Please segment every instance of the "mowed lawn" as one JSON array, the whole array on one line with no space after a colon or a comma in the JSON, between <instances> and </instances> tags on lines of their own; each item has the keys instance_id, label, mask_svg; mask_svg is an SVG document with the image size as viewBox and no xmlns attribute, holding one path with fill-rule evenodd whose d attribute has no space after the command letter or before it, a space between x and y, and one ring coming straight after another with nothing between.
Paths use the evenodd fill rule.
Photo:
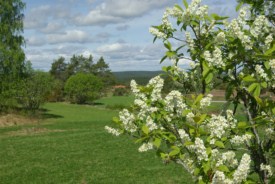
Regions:
<instances>
[{"instance_id":1,"label":"mowed lawn","mask_svg":"<svg viewBox=\"0 0 275 184\"><path fill-rule=\"evenodd\" d=\"M37 124L33 124L0 128L0 183L3 184L35 184L52 183L56 184L65 183L79 183L83 184L88 183L130 183L155 184L192 183L191 177L179 166L172 163L165 166L153 151L144 153L137 152L139 145L134 143L134 141L124 136L118 137L113 136L105 132L104 127L106 125L112 126L112 117L117 115L118 111L105 108L105 105L114 105L121 103L124 105L130 104L125 97L112 97L103 99L99 101L102 105L91 106L85 105L75 105L63 103L49 103L44 106L45 110L44 119Z\"/></svg>"}]
</instances>

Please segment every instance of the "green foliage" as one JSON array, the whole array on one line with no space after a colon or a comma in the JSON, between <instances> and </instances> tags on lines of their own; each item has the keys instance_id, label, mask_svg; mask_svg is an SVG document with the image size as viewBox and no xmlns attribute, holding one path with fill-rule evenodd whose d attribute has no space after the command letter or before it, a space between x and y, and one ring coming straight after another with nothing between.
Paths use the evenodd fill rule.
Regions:
<instances>
[{"instance_id":1,"label":"green foliage","mask_svg":"<svg viewBox=\"0 0 275 184\"><path fill-rule=\"evenodd\" d=\"M91 102L100 97L100 92L103 86L102 81L97 77L91 74L77 73L69 78L66 82L65 87L65 92L69 101L72 103L82 104L84 103Z\"/></svg>"},{"instance_id":2,"label":"green foliage","mask_svg":"<svg viewBox=\"0 0 275 184\"><path fill-rule=\"evenodd\" d=\"M24 39L22 35L23 29L23 18L24 16L22 12L25 7L25 3L20 0L9 0L5 1L0 1L0 48L0 106L14 106L14 100L17 94L17 84L20 79L24 77L25 65L25 55L23 49L21 48L24 44Z\"/></svg>"},{"instance_id":3,"label":"green foliage","mask_svg":"<svg viewBox=\"0 0 275 184\"><path fill-rule=\"evenodd\" d=\"M18 96L17 98L18 102L24 109L33 111L39 109L40 106L46 101L48 96L52 89L53 78L47 73L39 71L36 71L27 78L20 81L20 89L18 89Z\"/></svg>"},{"instance_id":4,"label":"green foliage","mask_svg":"<svg viewBox=\"0 0 275 184\"><path fill-rule=\"evenodd\" d=\"M125 88L115 88L113 92L113 96L125 96L129 94L129 90Z\"/></svg>"}]
</instances>

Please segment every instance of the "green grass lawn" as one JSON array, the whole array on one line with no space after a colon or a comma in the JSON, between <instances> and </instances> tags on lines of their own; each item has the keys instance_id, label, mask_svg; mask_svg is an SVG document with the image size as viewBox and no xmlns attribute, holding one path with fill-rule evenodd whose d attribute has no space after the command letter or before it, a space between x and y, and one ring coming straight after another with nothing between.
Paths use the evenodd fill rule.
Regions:
<instances>
[{"instance_id":1,"label":"green grass lawn","mask_svg":"<svg viewBox=\"0 0 275 184\"><path fill-rule=\"evenodd\" d=\"M47 110L43 116L45 119L38 124L34 125L30 125L0 128L0 184L13 184L68 183L149 183L154 183L158 184L167 183L192 183L192 179L180 166L173 164L164 165L159 158L155 156L154 152L140 153L136 149L140 146L133 143L133 141L126 137L115 137L105 132L104 125L112 125L111 118L117 115L117 110L104 109L104 106L97 106L93 107L85 105L84 106L61 103L50 103L43 106ZM126 106L133 99L124 97L117 97L113 98L107 98L99 100L103 105L125 103Z\"/></svg>"}]
</instances>

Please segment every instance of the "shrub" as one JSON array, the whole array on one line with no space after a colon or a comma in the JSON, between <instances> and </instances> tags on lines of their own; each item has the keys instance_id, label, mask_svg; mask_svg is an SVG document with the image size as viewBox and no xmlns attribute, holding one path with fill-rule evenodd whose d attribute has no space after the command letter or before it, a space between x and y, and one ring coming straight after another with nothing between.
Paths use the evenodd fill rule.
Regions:
<instances>
[{"instance_id":1,"label":"shrub","mask_svg":"<svg viewBox=\"0 0 275 184\"><path fill-rule=\"evenodd\" d=\"M72 103L83 104L89 102L91 102L100 97L100 93L103 86L103 85L100 79L95 76L91 74L78 73L78 74L71 76L67 81L65 85L65 92L67 96L67 99Z\"/></svg>"},{"instance_id":2,"label":"shrub","mask_svg":"<svg viewBox=\"0 0 275 184\"><path fill-rule=\"evenodd\" d=\"M52 88L53 78L47 73L39 71L37 71L33 73L28 77L20 82L20 87L17 100L19 104L23 106L23 108L27 109L28 110L35 110L39 108L41 104L43 104L46 100Z\"/></svg>"},{"instance_id":3,"label":"shrub","mask_svg":"<svg viewBox=\"0 0 275 184\"><path fill-rule=\"evenodd\" d=\"M129 91L125 88L115 88L113 92L113 96L124 96L129 94Z\"/></svg>"}]
</instances>

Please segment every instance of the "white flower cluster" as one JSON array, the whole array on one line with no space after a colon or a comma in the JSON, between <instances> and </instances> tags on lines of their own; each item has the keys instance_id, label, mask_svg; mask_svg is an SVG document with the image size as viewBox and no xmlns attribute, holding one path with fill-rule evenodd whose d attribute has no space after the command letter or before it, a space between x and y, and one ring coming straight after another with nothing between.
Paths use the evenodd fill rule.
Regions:
<instances>
[{"instance_id":1,"label":"white flower cluster","mask_svg":"<svg viewBox=\"0 0 275 184\"><path fill-rule=\"evenodd\" d=\"M259 15L261 16L257 16L257 17L253 23L252 28L251 26L250 33L256 38L257 38L264 33L269 32L269 26L267 18L263 15Z\"/></svg>"},{"instance_id":2,"label":"white flower cluster","mask_svg":"<svg viewBox=\"0 0 275 184\"><path fill-rule=\"evenodd\" d=\"M184 12L183 19L186 15L188 17L192 15L198 16L202 18L204 16L208 14L208 6L204 5L205 6L200 6L201 2L201 0L193 0L190 4L186 10L186 12Z\"/></svg>"},{"instance_id":3,"label":"white flower cluster","mask_svg":"<svg viewBox=\"0 0 275 184\"><path fill-rule=\"evenodd\" d=\"M186 41L191 51L195 50L194 49L195 44L194 41L191 36L190 32L186 31L185 33Z\"/></svg>"},{"instance_id":4,"label":"white flower cluster","mask_svg":"<svg viewBox=\"0 0 275 184\"><path fill-rule=\"evenodd\" d=\"M249 144L249 142L252 137L253 136L249 134L245 134L241 136L235 135L230 141L231 143L238 146L238 145L245 144L243 143Z\"/></svg>"},{"instance_id":5,"label":"white flower cluster","mask_svg":"<svg viewBox=\"0 0 275 184\"><path fill-rule=\"evenodd\" d=\"M207 62L208 60L209 65L214 67L221 68L225 66L225 62L224 64L222 57L222 53L221 50L217 47L215 47L215 50L214 50L212 55L209 51L205 51L204 53L204 57Z\"/></svg>"},{"instance_id":6,"label":"white flower cluster","mask_svg":"<svg viewBox=\"0 0 275 184\"><path fill-rule=\"evenodd\" d=\"M123 110L119 112L119 117L122 122L125 129L125 130L130 132L134 132L137 130L137 126L134 123L135 119L134 115L130 113L127 109L123 109Z\"/></svg>"},{"instance_id":7,"label":"white flower cluster","mask_svg":"<svg viewBox=\"0 0 275 184\"><path fill-rule=\"evenodd\" d=\"M206 127L210 132L210 137L213 138L222 138L222 136L226 133L226 129L230 126L229 125L226 119L224 118L226 117L213 115L212 116L206 123Z\"/></svg>"},{"instance_id":8,"label":"white flower cluster","mask_svg":"<svg viewBox=\"0 0 275 184\"><path fill-rule=\"evenodd\" d=\"M165 29L172 30L172 28L173 30L172 25L169 21L168 16L169 18L170 9L167 9L164 14L162 18L162 25Z\"/></svg>"},{"instance_id":9,"label":"white flower cluster","mask_svg":"<svg viewBox=\"0 0 275 184\"><path fill-rule=\"evenodd\" d=\"M176 7L172 7L174 8L167 8L166 11L169 15L173 17L178 18L182 17L183 13L181 10Z\"/></svg>"},{"instance_id":10,"label":"white flower cluster","mask_svg":"<svg viewBox=\"0 0 275 184\"><path fill-rule=\"evenodd\" d=\"M189 136L184 129L179 129L178 132L181 139L185 142L189 142L191 140Z\"/></svg>"},{"instance_id":11,"label":"white flower cluster","mask_svg":"<svg viewBox=\"0 0 275 184\"><path fill-rule=\"evenodd\" d=\"M235 118L234 120L233 111L231 110L227 110L226 113L228 123L232 130L233 129L236 127L237 120Z\"/></svg>"},{"instance_id":12,"label":"white flower cluster","mask_svg":"<svg viewBox=\"0 0 275 184\"><path fill-rule=\"evenodd\" d=\"M146 120L146 125L150 131L152 131L156 129L158 129L158 127L156 123L155 124L153 120L149 115Z\"/></svg>"},{"instance_id":13,"label":"white flower cluster","mask_svg":"<svg viewBox=\"0 0 275 184\"><path fill-rule=\"evenodd\" d=\"M224 32L220 32L220 34L219 32L216 38L216 42L219 44L223 44L225 41L225 33Z\"/></svg>"},{"instance_id":14,"label":"white flower cluster","mask_svg":"<svg viewBox=\"0 0 275 184\"><path fill-rule=\"evenodd\" d=\"M193 151L194 151L197 156L198 160L201 161L205 160L206 161L208 160L208 156L206 150L203 140L197 137L195 140L195 144L193 145L188 146L189 149Z\"/></svg>"},{"instance_id":15,"label":"white flower cluster","mask_svg":"<svg viewBox=\"0 0 275 184\"><path fill-rule=\"evenodd\" d=\"M137 84L135 80L131 80L130 85L132 91L136 98L141 99L145 101L147 99L145 95L144 94L140 92L140 88L139 90Z\"/></svg>"},{"instance_id":16,"label":"white flower cluster","mask_svg":"<svg viewBox=\"0 0 275 184\"><path fill-rule=\"evenodd\" d=\"M271 43L272 43L273 39L273 34L269 34L266 38L265 41L265 45L268 49L269 48Z\"/></svg>"},{"instance_id":17,"label":"white flower cluster","mask_svg":"<svg viewBox=\"0 0 275 184\"><path fill-rule=\"evenodd\" d=\"M188 73L186 71L179 67L175 65L174 67L173 65L174 71L173 69L173 74L176 76L178 76L184 80L188 80Z\"/></svg>"},{"instance_id":18,"label":"white flower cluster","mask_svg":"<svg viewBox=\"0 0 275 184\"><path fill-rule=\"evenodd\" d=\"M233 184L233 181L227 178L226 178L225 174L221 171L216 171L213 178L212 179L212 184Z\"/></svg>"},{"instance_id":19,"label":"white flower cluster","mask_svg":"<svg viewBox=\"0 0 275 184\"><path fill-rule=\"evenodd\" d=\"M188 122L193 123L194 121L194 119L192 119L196 116L191 112L189 112L186 116L187 123Z\"/></svg>"},{"instance_id":20,"label":"white flower cluster","mask_svg":"<svg viewBox=\"0 0 275 184\"><path fill-rule=\"evenodd\" d=\"M236 158L234 157L236 156L235 152L231 151L227 151L229 152L222 153L216 164L216 167L220 167L218 166L226 164L229 165L230 167L234 167L238 165L238 162Z\"/></svg>"},{"instance_id":21,"label":"white flower cluster","mask_svg":"<svg viewBox=\"0 0 275 184\"><path fill-rule=\"evenodd\" d=\"M163 39L167 39L167 35L164 33L160 31L156 28L152 27L150 27L149 30L150 33L158 38Z\"/></svg>"},{"instance_id":22,"label":"white flower cluster","mask_svg":"<svg viewBox=\"0 0 275 184\"><path fill-rule=\"evenodd\" d=\"M149 82L147 86L149 87L149 86L153 87L153 90L151 95L151 99L152 101L156 101L160 99L161 99L161 91L163 87L164 83L164 81L161 77L160 79L160 76L155 76L157 77L152 78Z\"/></svg>"},{"instance_id":23,"label":"white flower cluster","mask_svg":"<svg viewBox=\"0 0 275 184\"><path fill-rule=\"evenodd\" d=\"M267 177L271 177L273 174L272 170L270 165L266 165L262 163L260 166L260 168L262 171L266 171L267 173Z\"/></svg>"},{"instance_id":24,"label":"white flower cluster","mask_svg":"<svg viewBox=\"0 0 275 184\"><path fill-rule=\"evenodd\" d=\"M186 109L187 107L185 103L183 102L183 98L181 93L179 91L173 90L165 97L164 101L166 105L165 109L169 112L172 113L176 113L177 116L181 116L182 115L182 111Z\"/></svg>"},{"instance_id":25,"label":"white flower cluster","mask_svg":"<svg viewBox=\"0 0 275 184\"><path fill-rule=\"evenodd\" d=\"M120 134L121 133L117 130L108 126L106 126L104 127L107 132L112 134L116 136L119 136Z\"/></svg>"},{"instance_id":26,"label":"white flower cluster","mask_svg":"<svg viewBox=\"0 0 275 184\"><path fill-rule=\"evenodd\" d=\"M267 75L263 69L261 65L256 65L255 68L257 74L263 79L267 81L269 81L269 79Z\"/></svg>"},{"instance_id":27,"label":"white flower cluster","mask_svg":"<svg viewBox=\"0 0 275 184\"><path fill-rule=\"evenodd\" d=\"M238 20L234 19L228 26L228 30L230 31L233 36L235 36L235 37L240 39L243 45L246 49L251 50L252 48L253 42L252 44L251 40L248 35L244 35L246 34L242 31L242 27L243 25L240 26Z\"/></svg>"},{"instance_id":28,"label":"white flower cluster","mask_svg":"<svg viewBox=\"0 0 275 184\"><path fill-rule=\"evenodd\" d=\"M233 182L237 184L242 183L242 181L245 181L247 177L250 167L251 158L250 157L248 154L244 154L236 171L234 172L233 177Z\"/></svg>"},{"instance_id":29,"label":"white flower cluster","mask_svg":"<svg viewBox=\"0 0 275 184\"><path fill-rule=\"evenodd\" d=\"M143 143L138 149L139 152L145 152L149 150L152 150L153 148L153 144L149 142L150 143Z\"/></svg>"},{"instance_id":30,"label":"white flower cluster","mask_svg":"<svg viewBox=\"0 0 275 184\"><path fill-rule=\"evenodd\" d=\"M213 96L212 94L208 94L206 97L202 98L202 100L200 102L200 107L203 108L210 106Z\"/></svg>"}]
</instances>

